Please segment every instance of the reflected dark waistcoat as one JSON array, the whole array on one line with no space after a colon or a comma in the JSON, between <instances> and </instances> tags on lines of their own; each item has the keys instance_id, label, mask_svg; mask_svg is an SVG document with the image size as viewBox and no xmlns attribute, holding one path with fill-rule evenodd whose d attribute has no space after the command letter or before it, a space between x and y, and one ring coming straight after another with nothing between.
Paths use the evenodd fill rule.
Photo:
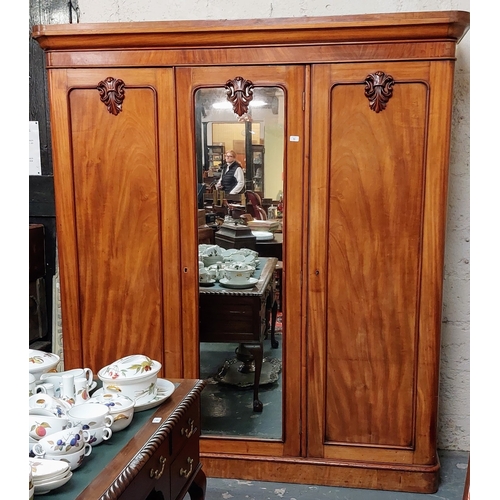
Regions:
<instances>
[{"instance_id":1,"label":"reflected dark waistcoat","mask_svg":"<svg viewBox=\"0 0 500 500\"><path fill-rule=\"evenodd\" d=\"M239 165L235 160L222 176L221 181L222 187L225 193L230 193L231 190L236 186L237 182L236 178L235 178L234 174Z\"/></svg>"}]
</instances>

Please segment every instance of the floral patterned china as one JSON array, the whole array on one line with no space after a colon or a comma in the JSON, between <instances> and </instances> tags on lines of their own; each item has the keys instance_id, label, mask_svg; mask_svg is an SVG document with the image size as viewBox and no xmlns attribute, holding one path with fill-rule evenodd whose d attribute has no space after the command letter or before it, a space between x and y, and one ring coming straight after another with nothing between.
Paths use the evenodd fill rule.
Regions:
<instances>
[{"instance_id":1,"label":"floral patterned china","mask_svg":"<svg viewBox=\"0 0 500 500\"><path fill-rule=\"evenodd\" d=\"M31 468L33 480L34 482L38 482L50 480L63 476L68 473L70 469L69 465L65 462L59 462L50 460L42 459L30 458L29 463Z\"/></svg>"},{"instance_id":2,"label":"floral patterned china","mask_svg":"<svg viewBox=\"0 0 500 500\"><path fill-rule=\"evenodd\" d=\"M71 408L70 404L63 400L46 394L36 394L29 397L29 408L33 409L37 408L44 409L51 411L55 416L62 416L66 415L66 412Z\"/></svg>"},{"instance_id":3,"label":"floral patterned china","mask_svg":"<svg viewBox=\"0 0 500 500\"><path fill-rule=\"evenodd\" d=\"M74 452L63 455L54 454L50 453L46 453L43 458L48 459L46 460L62 461L67 463L72 471L78 468L83 463L84 459L90 455L92 451L93 447L89 443L85 443L83 447L79 450Z\"/></svg>"},{"instance_id":4,"label":"floral patterned china","mask_svg":"<svg viewBox=\"0 0 500 500\"><path fill-rule=\"evenodd\" d=\"M128 397L121 394L103 392L103 390L99 388L85 404L104 404L109 407L110 415L114 416L114 421L110 427L113 432L117 432L126 428L132 421L134 413L134 401ZM157 379L157 384L160 382Z\"/></svg>"},{"instance_id":5,"label":"floral patterned china","mask_svg":"<svg viewBox=\"0 0 500 500\"><path fill-rule=\"evenodd\" d=\"M34 483L34 491L36 495L42 495L47 493L64 485L71 479L72 475L71 469L67 474L62 477L57 478L53 480L40 483Z\"/></svg>"},{"instance_id":6,"label":"floral patterned china","mask_svg":"<svg viewBox=\"0 0 500 500\"><path fill-rule=\"evenodd\" d=\"M251 277L255 270L255 268L247 264L237 262L227 265L225 268L225 277L229 282L234 283L247 283Z\"/></svg>"},{"instance_id":7,"label":"floral patterned china","mask_svg":"<svg viewBox=\"0 0 500 500\"><path fill-rule=\"evenodd\" d=\"M90 428L89 431L90 436L89 440L89 444L93 446L93 447L98 445L104 441L110 439L113 433L110 427L106 426L100 426L102 427Z\"/></svg>"},{"instance_id":8,"label":"floral patterned china","mask_svg":"<svg viewBox=\"0 0 500 500\"><path fill-rule=\"evenodd\" d=\"M135 412L144 411L158 406L164 402L172 395L175 390L175 385L170 381L165 379L159 378L157 381L157 395L151 401L147 402L148 403L139 401L135 403Z\"/></svg>"},{"instance_id":9,"label":"floral patterned china","mask_svg":"<svg viewBox=\"0 0 500 500\"><path fill-rule=\"evenodd\" d=\"M102 383L104 392L120 394L127 396L136 402L146 403L154 399L157 394L157 386L156 388L157 375L160 370L162 365L157 361L151 359L144 355L132 355L120 359L98 371L98 376Z\"/></svg>"},{"instance_id":10,"label":"floral patterned china","mask_svg":"<svg viewBox=\"0 0 500 500\"><path fill-rule=\"evenodd\" d=\"M34 454L40 458L42 458L47 453L54 455L63 455L81 450L90 439L90 435L88 431L82 429L82 426L73 426L73 427L54 433L39 440L32 448Z\"/></svg>"},{"instance_id":11,"label":"floral patterned china","mask_svg":"<svg viewBox=\"0 0 500 500\"><path fill-rule=\"evenodd\" d=\"M31 411L37 411L37 409L31 409L29 415L29 436L37 440L41 439L47 436L71 427L72 423L65 417L57 417L51 412L47 411L48 415L31 413Z\"/></svg>"},{"instance_id":12,"label":"floral patterned china","mask_svg":"<svg viewBox=\"0 0 500 500\"><path fill-rule=\"evenodd\" d=\"M30 458L29 462L32 473L32 479L34 492L38 495L44 494L65 484L71 479L72 475L71 469L68 463L61 461L48 460L44 459Z\"/></svg>"},{"instance_id":13,"label":"floral patterned china","mask_svg":"<svg viewBox=\"0 0 500 500\"><path fill-rule=\"evenodd\" d=\"M51 371L55 371L56 367L60 360L59 356L53 353L46 352L32 349L29 349L29 373L33 374L38 381L42 374Z\"/></svg>"}]
</instances>

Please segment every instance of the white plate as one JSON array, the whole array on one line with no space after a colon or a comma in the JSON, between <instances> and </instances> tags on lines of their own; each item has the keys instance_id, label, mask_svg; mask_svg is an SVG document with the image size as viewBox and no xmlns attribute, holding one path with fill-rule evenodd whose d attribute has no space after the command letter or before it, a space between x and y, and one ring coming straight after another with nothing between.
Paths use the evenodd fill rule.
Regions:
<instances>
[{"instance_id":1,"label":"white plate","mask_svg":"<svg viewBox=\"0 0 500 500\"><path fill-rule=\"evenodd\" d=\"M30 458L29 463L32 469L32 476L34 481L40 481L49 479L53 479L61 475L67 473L70 469L70 465L66 462L53 460L43 459Z\"/></svg>"},{"instance_id":2,"label":"white plate","mask_svg":"<svg viewBox=\"0 0 500 500\"><path fill-rule=\"evenodd\" d=\"M229 281L227 278L223 278L218 282L223 286L228 288L237 289L246 289L251 288L258 282L258 278L254 278L250 277L245 283L237 283Z\"/></svg>"},{"instance_id":3,"label":"white plate","mask_svg":"<svg viewBox=\"0 0 500 500\"><path fill-rule=\"evenodd\" d=\"M138 412L147 410L158 406L168 399L173 393L175 389L175 385L168 380L159 378L157 380L157 396L152 400L146 403L136 403L134 406L134 412Z\"/></svg>"},{"instance_id":4,"label":"white plate","mask_svg":"<svg viewBox=\"0 0 500 500\"><path fill-rule=\"evenodd\" d=\"M142 403L135 403L134 408L134 412L138 412L143 411L158 406L168 399L172 394L174 392L175 388L174 384L168 380L159 378L157 380L157 394L154 399L148 402ZM91 399L98 397L103 393L103 389L99 388L93 395Z\"/></svg>"},{"instance_id":5,"label":"white plate","mask_svg":"<svg viewBox=\"0 0 500 500\"><path fill-rule=\"evenodd\" d=\"M45 494L51 491L64 485L70 480L72 476L72 472L70 470L67 475L61 478L50 481L45 482L42 484L34 484L35 491L35 495L40 495Z\"/></svg>"},{"instance_id":6,"label":"white plate","mask_svg":"<svg viewBox=\"0 0 500 500\"><path fill-rule=\"evenodd\" d=\"M274 239L274 234L270 232L264 231L252 231L252 235L255 236L257 241L269 241Z\"/></svg>"},{"instance_id":7,"label":"white plate","mask_svg":"<svg viewBox=\"0 0 500 500\"><path fill-rule=\"evenodd\" d=\"M41 478L37 478L36 475L33 479L33 484L36 485L40 485L45 484L48 482L50 482L66 477L71 470L69 464L68 465L68 469L60 472L59 474L53 476ZM68 462L62 461L63 463L67 463Z\"/></svg>"}]
</instances>

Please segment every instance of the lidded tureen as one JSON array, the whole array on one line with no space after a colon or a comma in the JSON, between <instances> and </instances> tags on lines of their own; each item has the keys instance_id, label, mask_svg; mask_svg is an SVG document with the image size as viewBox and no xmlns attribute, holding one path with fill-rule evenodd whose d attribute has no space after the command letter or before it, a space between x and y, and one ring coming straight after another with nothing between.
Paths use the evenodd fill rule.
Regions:
<instances>
[{"instance_id":1,"label":"lidded tureen","mask_svg":"<svg viewBox=\"0 0 500 500\"><path fill-rule=\"evenodd\" d=\"M39 381L42 374L51 371L56 371L56 367L60 360L59 356L53 353L41 351L39 350L29 349L29 373L35 376L36 381Z\"/></svg>"},{"instance_id":2,"label":"lidded tureen","mask_svg":"<svg viewBox=\"0 0 500 500\"><path fill-rule=\"evenodd\" d=\"M98 376L102 383L104 392L120 394L125 395L137 403L146 403L154 399L157 393L157 377L162 365L157 361L153 360L147 356L139 354L134 354L117 360L99 370Z\"/></svg>"}]
</instances>

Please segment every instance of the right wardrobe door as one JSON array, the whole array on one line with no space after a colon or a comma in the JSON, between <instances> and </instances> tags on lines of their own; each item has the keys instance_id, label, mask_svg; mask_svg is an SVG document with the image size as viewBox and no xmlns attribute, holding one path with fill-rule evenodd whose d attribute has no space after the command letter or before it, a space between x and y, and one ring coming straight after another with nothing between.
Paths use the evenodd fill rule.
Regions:
<instances>
[{"instance_id":1,"label":"right wardrobe door","mask_svg":"<svg viewBox=\"0 0 500 500\"><path fill-rule=\"evenodd\" d=\"M308 429L307 456L392 465L420 466L425 473L437 468L436 431L444 238L453 66L453 61L426 62L317 65L312 67L311 122L310 206L307 283Z\"/></svg>"}]
</instances>

